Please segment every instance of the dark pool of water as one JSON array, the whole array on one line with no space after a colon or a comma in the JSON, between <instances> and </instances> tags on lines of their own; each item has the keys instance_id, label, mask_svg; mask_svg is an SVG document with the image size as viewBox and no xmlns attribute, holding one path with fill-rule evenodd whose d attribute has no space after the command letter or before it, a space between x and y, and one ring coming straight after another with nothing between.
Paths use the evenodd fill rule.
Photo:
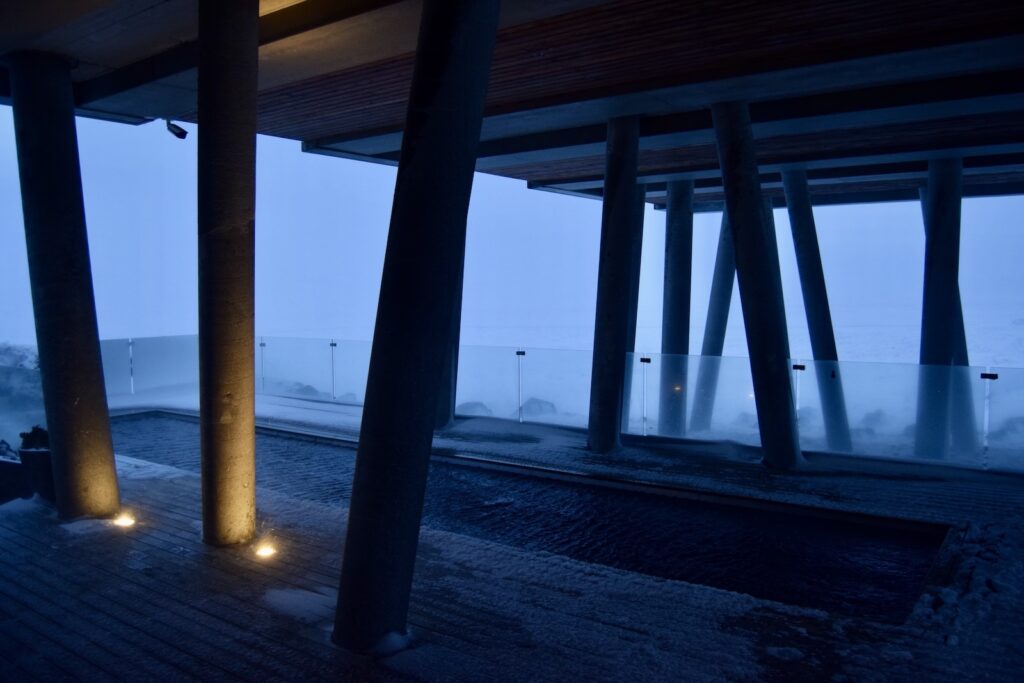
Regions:
<instances>
[{"instance_id":1,"label":"dark pool of water","mask_svg":"<svg viewBox=\"0 0 1024 683\"><path fill-rule=\"evenodd\" d=\"M716 587L774 601L892 623L903 622L922 591L926 577L945 536L942 527L900 528L855 520L784 511L754 509L734 505L647 494L435 462L430 473L424 522L427 526L640 573Z\"/></svg>"}]
</instances>

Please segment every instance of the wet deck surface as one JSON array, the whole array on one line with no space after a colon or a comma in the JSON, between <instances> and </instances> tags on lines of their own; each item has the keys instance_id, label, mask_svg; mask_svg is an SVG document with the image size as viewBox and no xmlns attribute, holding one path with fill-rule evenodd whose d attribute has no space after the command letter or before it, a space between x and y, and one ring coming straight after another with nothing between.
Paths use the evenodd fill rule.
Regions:
<instances>
[{"instance_id":1,"label":"wet deck surface","mask_svg":"<svg viewBox=\"0 0 1024 683\"><path fill-rule=\"evenodd\" d=\"M0 680L62 679L433 680L767 680L1015 680L1024 665L1024 623L1018 618L1024 603L1024 529L1020 486L816 476L777 478L775 490L798 492L803 501L876 512L900 499L899 512L960 525L962 531L942 582L925 590L905 624L891 624L788 605L698 585L666 580L540 551L530 551L428 526L423 531L410 620L418 638L416 647L378 662L352 657L328 643L344 526L344 458L351 458L351 447L265 434L258 436L260 520L281 551L269 561L258 560L249 549L211 550L199 540L199 481L192 469L198 461L194 424L164 417L143 416L115 421L115 438L121 462L123 496L140 521L128 531L98 521L59 525L50 511L29 500L0 507ZM760 478L736 464L724 464L719 479L756 490ZM700 467L686 475L698 482Z\"/></svg>"}]
</instances>

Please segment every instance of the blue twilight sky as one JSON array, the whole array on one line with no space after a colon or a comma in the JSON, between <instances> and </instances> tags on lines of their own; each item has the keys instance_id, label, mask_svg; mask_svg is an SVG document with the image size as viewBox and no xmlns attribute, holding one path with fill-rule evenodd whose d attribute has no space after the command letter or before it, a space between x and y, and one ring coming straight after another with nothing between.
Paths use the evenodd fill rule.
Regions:
<instances>
[{"instance_id":1,"label":"blue twilight sky","mask_svg":"<svg viewBox=\"0 0 1024 683\"><path fill-rule=\"evenodd\" d=\"M259 137L257 179L257 334L371 339L395 173L393 168L302 153L298 142ZM196 332L196 134L181 142L166 132L161 122L136 127L79 118L78 133L100 332L102 338L187 334ZM469 219L463 319L463 344L589 349L592 343L601 203L527 189L522 182L477 174ZM919 206L914 202L815 209L841 359L916 363L918 351L924 238ZM972 364L1024 366L1024 268L1020 267L1024 197L965 200L960 278ZM34 339L12 121L9 107L0 107L0 293L0 340L32 345ZM659 351L664 214L646 210L637 351ZM699 353L720 216L702 213L695 220L691 353ZM785 210L775 212L793 357L811 354ZM726 354L746 355L738 298L734 296Z\"/></svg>"}]
</instances>

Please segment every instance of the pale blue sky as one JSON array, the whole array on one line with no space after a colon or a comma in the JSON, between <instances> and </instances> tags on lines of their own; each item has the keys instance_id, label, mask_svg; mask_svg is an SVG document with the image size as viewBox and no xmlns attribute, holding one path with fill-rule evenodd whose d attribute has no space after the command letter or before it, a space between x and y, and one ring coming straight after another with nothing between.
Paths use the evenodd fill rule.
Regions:
<instances>
[{"instance_id":1,"label":"pale blue sky","mask_svg":"<svg viewBox=\"0 0 1024 683\"><path fill-rule=\"evenodd\" d=\"M297 142L259 137L257 179L257 331L262 334L367 339L371 338L394 179L393 168L302 153ZM182 142L167 133L160 122L137 127L79 119L78 132L100 331L102 338L195 333L196 328L195 133ZM464 344L573 348L591 347L601 203L526 189L521 182L477 174L470 214L463 319ZM907 203L816 209L823 255L841 355L845 359L916 362L924 244L919 205ZM1022 197L964 201L961 281L972 363L1024 366L1024 269L1020 269ZM0 204L6 208L0 223L0 340L34 343L11 111L0 107ZM659 349L664 214L647 209L637 350L655 352ZM720 216L704 213L695 222L692 352L699 352ZM785 210L777 210L776 219L793 356L806 358L810 352ZM745 354L738 303L735 299L725 353Z\"/></svg>"}]
</instances>

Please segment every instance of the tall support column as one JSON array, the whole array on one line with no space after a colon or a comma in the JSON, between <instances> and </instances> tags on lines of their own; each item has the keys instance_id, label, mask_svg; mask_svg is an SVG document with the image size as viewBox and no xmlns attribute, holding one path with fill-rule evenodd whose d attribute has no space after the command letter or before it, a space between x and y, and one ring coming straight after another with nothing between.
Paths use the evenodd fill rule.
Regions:
<instances>
[{"instance_id":1,"label":"tall support column","mask_svg":"<svg viewBox=\"0 0 1024 683\"><path fill-rule=\"evenodd\" d=\"M723 210L721 225L702 345L701 355L692 411L690 430L697 432L710 429L727 326L736 273L732 233L729 223L727 211Z\"/></svg>"},{"instance_id":2,"label":"tall support column","mask_svg":"<svg viewBox=\"0 0 1024 683\"><path fill-rule=\"evenodd\" d=\"M62 520L85 516L102 517L115 514L120 506L99 341L77 143L73 95L68 63L62 57L23 52L8 58L27 250L40 369L53 464L57 509Z\"/></svg>"},{"instance_id":3,"label":"tall support column","mask_svg":"<svg viewBox=\"0 0 1024 683\"><path fill-rule=\"evenodd\" d=\"M227 0L199 3L198 125L198 243L200 436L202 483L203 539L214 546L249 542L255 534L255 362L254 309L256 102L258 58L258 0Z\"/></svg>"},{"instance_id":4,"label":"tall support column","mask_svg":"<svg viewBox=\"0 0 1024 683\"><path fill-rule=\"evenodd\" d=\"M629 283L630 291L626 349L627 356L623 376L623 385L621 402L622 430L627 427L631 408L633 379L637 360L636 353L636 345L642 252L642 243L646 197L645 187L638 185L634 208L634 229L638 235L632 244L634 251L630 256L632 269Z\"/></svg>"},{"instance_id":5,"label":"tall support column","mask_svg":"<svg viewBox=\"0 0 1024 683\"><path fill-rule=\"evenodd\" d=\"M732 230L738 280L752 374L759 427L765 464L777 468L791 468L799 465L801 461L792 386L789 375L789 347L776 237L767 222L762 201L757 164L748 108L745 103L723 103L712 106L724 192Z\"/></svg>"},{"instance_id":6,"label":"tall support column","mask_svg":"<svg viewBox=\"0 0 1024 683\"><path fill-rule=\"evenodd\" d=\"M925 209L926 244L920 356L921 369L919 379L915 452L918 457L940 459L948 456L951 375L950 368L953 362L956 336L955 316L958 288L962 185L962 163L960 159L943 159L930 161Z\"/></svg>"},{"instance_id":7,"label":"tall support column","mask_svg":"<svg viewBox=\"0 0 1024 683\"><path fill-rule=\"evenodd\" d=\"M608 452L619 445L622 420L626 355L630 348L630 340L635 338L635 321L630 335L630 302L634 297L633 279L639 275L640 244L642 233L637 220L637 169L639 126L635 116L610 120L608 129L599 270L598 277L589 420L589 449L599 453Z\"/></svg>"},{"instance_id":8,"label":"tall support column","mask_svg":"<svg viewBox=\"0 0 1024 683\"><path fill-rule=\"evenodd\" d=\"M458 364L461 330L461 317L464 277L464 249L460 264L455 291L454 311L451 330L452 339L449 350L442 359L443 366L435 420L435 430L444 430L454 425L457 396Z\"/></svg>"},{"instance_id":9,"label":"tall support column","mask_svg":"<svg viewBox=\"0 0 1024 683\"><path fill-rule=\"evenodd\" d=\"M785 194L810 338L828 445L831 451L848 452L853 449L838 359L838 355L816 229L806 175L803 170L789 170L782 173Z\"/></svg>"},{"instance_id":10,"label":"tall support column","mask_svg":"<svg viewBox=\"0 0 1024 683\"><path fill-rule=\"evenodd\" d=\"M952 322L954 337L952 341L952 364L959 369L952 371L951 397L951 431L953 448L959 452L975 452L979 447L977 435L977 418L975 412L969 367L969 358L959 283L956 282L955 305L951 312L953 317ZM927 212L927 189L921 188L920 194L926 239L930 233Z\"/></svg>"},{"instance_id":11,"label":"tall support column","mask_svg":"<svg viewBox=\"0 0 1024 683\"><path fill-rule=\"evenodd\" d=\"M352 650L382 652L405 643L407 614L426 484L443 355L450 352L460 261L465 249L466 222L485 97L498 20L499 0L424 0L423 9L387 245L349 513L333 640Z\"/></svg>"},{"instance_id":12,"label":"tall support column","mask_svg":"<svg viewBox=\"0 0 1024 683\"><path fill-rule=\"evenodd\" d=\"M681 437L686 431L687 386L691 297L693 228L693 181L669 182L666 211L665 250L662 325L659 415L659 434Z\"/></svg>"}]
</instances>

